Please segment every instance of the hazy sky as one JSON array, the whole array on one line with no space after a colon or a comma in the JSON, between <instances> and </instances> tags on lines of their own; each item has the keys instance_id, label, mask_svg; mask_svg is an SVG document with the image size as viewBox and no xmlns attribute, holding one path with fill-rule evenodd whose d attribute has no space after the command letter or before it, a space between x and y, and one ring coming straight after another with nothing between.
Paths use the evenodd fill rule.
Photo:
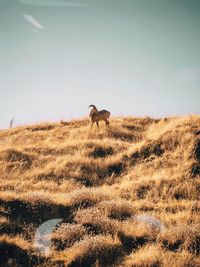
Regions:
<instances>
[{"instance_id":1,"label":"hazy sky","mask_svg":"<svg viewBox=\"0 0 200 267\"><path fill-rule=\"evenodd\" d=\"M130 115L139 116L147 115L157 117L180 114L200 113L200 0L51 0L0 0L0 128L8 127L10 119L14 116L17 125L54 120L65 120L88 115L88 104L95 104L100 108L109 109L113 115Z\"/></svg>"}]
</instances>

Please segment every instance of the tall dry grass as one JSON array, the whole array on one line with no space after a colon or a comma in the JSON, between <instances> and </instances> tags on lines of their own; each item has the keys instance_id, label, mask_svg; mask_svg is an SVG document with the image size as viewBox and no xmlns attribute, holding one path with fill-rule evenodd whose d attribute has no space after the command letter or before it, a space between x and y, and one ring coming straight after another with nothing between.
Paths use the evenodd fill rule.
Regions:
<instances>
[{"instance_id":1,"label":"tall dry grass","mask_svg":"<svg viewBox=\"0 0 200 267\"><path fill-rule=\"evenodd\" d=\"M95 129L91 131L88 119L56 123L46 123L35 125L19 127L0 131L0 247L1 256L0 266L178 266L200 266L200 120L200 116L190 116L159 119L129 117L112 119L109 129L102 126L99 130ZM51 241L51 246L48 254L38 252L34 246L34 236L38 227L47 220L62 218L62 222L55 227L52 234L45 237Z\"/></svg>"}]
</instances>

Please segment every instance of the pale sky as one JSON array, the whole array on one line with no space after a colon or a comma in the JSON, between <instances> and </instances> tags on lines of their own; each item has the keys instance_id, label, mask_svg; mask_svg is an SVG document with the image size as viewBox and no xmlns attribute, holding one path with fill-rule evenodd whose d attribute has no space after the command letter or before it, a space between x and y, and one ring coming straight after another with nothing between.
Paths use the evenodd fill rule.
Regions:
<instances>
[{"instance_id":1,"label":"pale sky","mask_svg":"<svg viewBox=\"0 0 200 267\"><path fill-rule=\"evenodd\" d=\"M15 117L15 125L30 124L38 122L66 120L88 116L88 105L94 104L100 109L104 108L110 110L113 116L125 115L157 117L200 113L200 0L51 0L0 0L0 94L1 98L0 111L0 128L7 128L12 117Z\"/></svg>"}]
</instances>

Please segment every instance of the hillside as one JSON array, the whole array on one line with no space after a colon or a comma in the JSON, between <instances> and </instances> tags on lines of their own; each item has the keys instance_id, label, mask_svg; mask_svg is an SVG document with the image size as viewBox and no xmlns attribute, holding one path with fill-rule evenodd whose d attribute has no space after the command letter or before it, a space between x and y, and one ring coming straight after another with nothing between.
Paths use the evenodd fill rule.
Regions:
<instances>
[{"instance_id":1,"label":"hillside","mask_svg":"<svg viewBox=\"0 0 200 267\"><path fill-rule=\"evenodd\" d=\"M14 128L0 131L0 266L97 266L137 267L150 266L200 266L200 116L186 116L161 119L126 117L128 118L113 118L107 130L102 122L99 132L94 126L91 132L89 120L85 119L66 122L41 124ZM46 224L47 229L51 223L55 225L51 235L46 229L42 237L37 235L37 229L44 221L57 219Z\"/></svg>"}]
</instances>

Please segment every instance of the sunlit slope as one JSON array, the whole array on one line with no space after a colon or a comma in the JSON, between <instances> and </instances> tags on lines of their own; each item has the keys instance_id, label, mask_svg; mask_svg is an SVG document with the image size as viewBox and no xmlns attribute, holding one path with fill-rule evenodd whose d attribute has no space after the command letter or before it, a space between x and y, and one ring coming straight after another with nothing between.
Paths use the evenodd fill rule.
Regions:
<instances>
[{"instance_id":1,"label":"sunlit slope","mask_svg":"<svg viewBox=\"0 0 200 267\"><path fill-rule=\"evenodd\" d=\"M200 116L188 116L159 119L129 117L112 119L108 129L102 122L98 131L95 127L91 131L89 120L84 120L26 126L0 131L0 250L2 254L0 266L4 266L9 262L18 266L79 266L169 266L169 262L173 262L173 266L200 266ZM49 253L39 253L34 241L35 231L44 221L62 218L62 223L58 224L52 233ZM147 221L156 219L163 227L158 227Z\"/></svg>"}]
</instances>

